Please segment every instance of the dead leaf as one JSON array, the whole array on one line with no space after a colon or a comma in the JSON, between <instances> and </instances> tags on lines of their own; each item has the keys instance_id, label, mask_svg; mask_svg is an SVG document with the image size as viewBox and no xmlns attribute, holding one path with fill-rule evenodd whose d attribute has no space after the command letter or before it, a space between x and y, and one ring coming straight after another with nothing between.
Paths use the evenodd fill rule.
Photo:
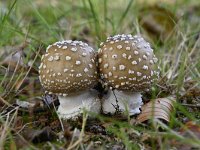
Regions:
<instances>
[{"instance_id":1,"label":"dead leaf","mask_svg":"<svg viewBox=\"0 0 200 150\"><path fill-rule=\"evenodd\" d=\"M22 101L18 99L16 100L16 104L20 106L22 108L29 109L27 108L34 107L35 104L27 101Z\"/></svg>"},{"instance_id":2,"label":"dead leaf","mask_svg":"<svg viewBox=\"0 0 200 150\"><path fill-rule=\"evenodd\" d=\"M144 8L140 11L139 20L139 22L140 24L150 37L154 39L155 41L159 41L159 39L162 43L167 37L173 33L173 30L177 21L177 19L175 15L167 9L163 7L156 5L154 6L152 6Z\"/></svg>"},{"instance_id":3,"label":"dead leaf","mask_svg":"<svg viewBox=\"0 0 200 150\"><path fill-rule=\"evenodd\" d=\"M142 142L147 141L153 137L148 133L146 133L144 132L141 137L141 140Z\"/></svg>"},{"instance_id":4,"label":"dead leaf","mask_svg":"<svg viewBox=\"0 0 200 150\"><path fill-rule=\"evenodd\" d=\"M10 70L8 71L13 71L18 70L22 68L26 68L27 66L24 64L23 59L25 56L25 54L23 50L28 46L28 43L27 42L23 43L21 46L14 48L10 47L6 47L4 48L2 53L1 54L2 57L6 59L2 60L1 65L6 67ZM9 53L6 52L9 51Z\"/></svg>"},{"instance_id":5,"label":"dead leaf","mask_svg":"<svg viewBox=\"0 0 200 150\"><path fill-rule=\"evenodd\" d=\"M188 121L185 125L185 126L180 129L180 130L181 135L183 135L189 136L190 135L185 133L189 132L187 131L192 132L193 136L194 134L199 140L200 138L200 124L198 124L192 121Z\"/></svg>"},{"instance_id":6,"label":"dead leaf","mask_svg":"<svg viewBox=\"0 0 200 150\"><path fill-rule=\"evenodd\" d=\"M173 139L170 141L172 145L178 149L185 150L198 149L200 146L198 143L197 145L198 142L199 143L200 138L200 125L195 122L191 121L189 121L180 129L179 130L180 135L181 135L186 138L191 139L191 141L194 140L192 141L197 141L196 145L195 143L194 145L192 145L184 142L178 141L180 140Z\"/></svg>"},{"instance_id":7,"label":"dead leaf","mask_svg":"<svg viewBox=\"0 0 200 150\"><path fill-rule=\"evenodd\" d=\"M1 59L0 65L8 69L5 71L4 69L4 74L7 71L12 73L12 72L24 70L28 71L29 67L30 69L29 73L38 74L38 72L34 67L33 69L32 63L33 65L33 61L31 58L26 64L25 61L24 61L27 56L27 54L25 52L26 48L28 47L29 43L30 42L26 41L19 46L14 47L10 46L3 47L1 50L0 54L2 61ZM3 70L2 71L3 73Z\"/></svg>"},{"instance_id":8,"label":"dead leaf","mask_svg":"<svg viewBox=\"0 0 200 150\"><path fill-rule=\"evenodd\" d=\"M138 0L137 2L140 4L145 4L143 3L150 5L155 4L159 4L157 3L161 4L159 3L168 4L175 4L176 2L176 0L147 0L149 1L145 0Z\"/></svg>"},{"instance_id":9,"label":"dead leaf","mask_svg":"<svg viewBox=\"0 0 200 150\"><path fill-rule=\"evenodd\" d=\"M142 113L137 117L136 121L137 123L141 123L150 119L162 119L168 122L169 122L170 118L170 114L172 110L173 112L173 102L175 102L175 99L173 97L170 97L166 98L160 98L153 100L148 103L147 103L143 106L142 106L141 110L142 108Z\"/></svg>"},{"instance_id":10,"label":"dead leaf","mask_svg":"<svg viewBox=\"0 0 200 150\"><path fill-rule=\"evenodd\" d=\"M23 62L22 55L23 55L22 51L18 51L14 53L13 53L8 56L2 61L1 65L5 67L10 71L12 72L15 71L19 70L23 68L27 68L26 67Z\"/></svg>"},{"instance_id":11,"label":"dead leaf","mask_svg":"<svg viewBox=\"0 0 200 150\"><path fill-rule=\"evenodd\" d=\"M51 141L57 138L57 137L56 133L52 131L50 127L47 126L45 127L44 128L40 130L36 130L28 128L24 130L22 135L23 135L24 138L28 141L30 141L34 143L39 143L47 141Z\"/></svg>"}]
</instances>

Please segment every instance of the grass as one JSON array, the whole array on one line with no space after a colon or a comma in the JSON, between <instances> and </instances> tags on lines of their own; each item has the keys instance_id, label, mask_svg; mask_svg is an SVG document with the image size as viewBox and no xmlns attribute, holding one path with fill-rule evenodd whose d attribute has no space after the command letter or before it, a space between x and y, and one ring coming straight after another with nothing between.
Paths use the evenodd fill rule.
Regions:
<instances>
[{"instance_id":1,"label":"grass","mask_svg":"<svg viewBox=\"0 0 200 150\"><path fill-rule=\"evenodd\" d=\"M28 149L51 149L66 148L68 142L70 143L68 149L91 149L95 147L97 149L110 149L113 147L118 147L122 149L168 149L176 147L178 149L182 148L186 145L192 147L200 147L200 137L195 137L194 133L189 131L188 135L186 136L179 132L183 128L188 120L200 124L200 109L199 105L200 101L200 58L199 60L200 52L199 35L200 31L199 16L200 12L198 8L200 3L197 1L190 1L184 0L173 3L169 2L159 2L158 8L153 5L154 0L145 2L129 0L124 1L120 0L113 1L109 0L53 0L47 1L33 0L11 0L9 1L0 1L0 65L0 149L26 149L25 147L29 147ZM158 120L140 125L134 125L134 117L124 121L116 117L105 116L101 115L97 116L98 121L87 120L87 114L84 115L83 122L63 122L63 132L58 120L53 108L45 112L41 112L35 116L34 112L24 112L13 105L17 99L29 101L41 101L44 92L39 83L37 69L40 63L41 56L45 51L46 47L56 41L65 39L82 40L86 42L97 50L101 41L105 40L107 36L121 33L130 34L141 34L145 39L149 41L159 59L159 64L161 72L161 77L157 84L148 92L144 93L144 100L175 95L177 100L175 107L176 111L171 114L171 120L167 125ZM57 133L61 132L63 138L59 138L59 141L54 140L49 142L33 143L25 139L26 143L21 144L16 138L23 135L24 126L38 130L46 126L50 126L53 131ZM10 63L4 63L5 57L21 52L25 55L14 61L19 66L20 58L25 66L17 69L16 65L13 69ZM67 125L71 126L70 134L73 133L75 126L81 130L81 136L71 144L67 139L66 132ZM98 133L96 134L84 128L91 124L96 124L105 128L107 134L105 135ZM149 24L157 19L153 31L147 30L146 26L142 25L143 18L149 15L154 18L147 19L147 24ZM174 28L161 28L168 23ZM152 15L155 14L163 13L161 18ZM50 115L48 119L45 121L44 115ZM170 16L168 12L172 12Z\"/></svg>"}]
</instances>

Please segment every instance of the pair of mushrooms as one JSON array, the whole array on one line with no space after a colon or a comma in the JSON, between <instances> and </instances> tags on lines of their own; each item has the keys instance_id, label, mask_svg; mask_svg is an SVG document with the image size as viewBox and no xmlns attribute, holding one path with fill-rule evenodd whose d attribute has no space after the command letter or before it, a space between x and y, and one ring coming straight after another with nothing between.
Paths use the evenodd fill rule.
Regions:
<instances>
[{"instance_id":1,"label":"pair of mushrooms","mask_svg":"<svg viewBox=\"0 0 200 150\"><path fill-rule=\"evenodd\" d=\"M140 113L140 108L142 104L142 100L140 92L149 88L150 86L159 75L158 69L155 64L156 64L157 60L149 43L145 41L142 37L136 35L134 36L121 34L106 38L108 39L103 43L101 43L97 55L91 46L80 41L73 41L69 40L57 42L47 47L46 53L42 56L40 68L39 66L40 81L45 90L49 93L57 94L60 102L60 105L58 109L58 113L61 118L74 118L80 115L84 109L92 112L99 113L102 106L102 108L104 113L110 113L112 114L116 112L116 107L123 112L127 110L131 116L132 115ZM108 92L104 95L102 99L98 98L99 92L92 88L97 84L99 76L97 72L99 72L102 83L108 88Z\"/></svg>"}]
</instances>

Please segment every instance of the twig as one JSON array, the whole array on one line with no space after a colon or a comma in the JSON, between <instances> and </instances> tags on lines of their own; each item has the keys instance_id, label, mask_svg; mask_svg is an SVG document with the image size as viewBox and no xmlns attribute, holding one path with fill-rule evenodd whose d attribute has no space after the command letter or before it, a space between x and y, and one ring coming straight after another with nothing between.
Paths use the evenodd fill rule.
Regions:
<instances>
[{"instance_id":1,"label":"twig","mask_svg":"<svg viewBox=\"0 0 200 150\"><path fill-rule=\"evenodd\" d=\"M197 107L200 108L200 105L198 104L180 104L183 106L193 107Z\"/></svg>"}]
</instances>

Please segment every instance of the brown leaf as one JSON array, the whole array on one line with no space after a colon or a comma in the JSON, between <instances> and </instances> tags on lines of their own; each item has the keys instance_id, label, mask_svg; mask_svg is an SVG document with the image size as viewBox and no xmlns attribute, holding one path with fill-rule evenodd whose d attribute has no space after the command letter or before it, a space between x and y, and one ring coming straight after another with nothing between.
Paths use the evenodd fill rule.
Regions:
<instances>
[{"instance_id":1,"label":"brown leaf","mask_svg":"<svg viewBox=\"0 0 200 150\"><path fill-rule=\"evenodd\" d=\"M142 106L141 110L142 108L142 113L137 117L136 121L137 123L141 123L150 119L162 119L168 122L169 122L170 118L170 114L173 109L173 102L175 102L175 99L173 97L169 97L167 98L160 98L153 100L148 103L147 103L143 106Z\"/></svg>"},{"instance_id":2,"label":"brown leaf","mask_svg":"<svg viewBox=\"0 0 200 150\"><path fill-rule=\"evenodd\" d=\"M161 3L166 4L175 4L176 2L176 0L147 0L149 1L145 0L136 1L140 4L144 4L144 3L149 5L156 4L163 4Z\"/></svg>"},{"instance_id":3,"label":"brown leaf","mask_svg":"<svg viewBox=\"0 0 200 150\"><path fill-rule=\"evenodd\" d=\"M25 57L25 54L23 50L27 47L28 43L26 42L24 43L20 46L15 48L9 47L7 48L9 49L8 51L6 47L3 51L5 53L0 54L5 58L1 63L1 65L2 65L8 68L10 72L11 71L18 70L22 68L26 68L27 67L24 63L23 61L23 57ZM9 51L9 54L6 52Z\"/></svg>"},{"instance_id":4,"label":"brown leaf","mask_svg":"<svg viewBox=\"0 0 200 150\"><path fill-rule=\"evenodd\" d=\"M14 47L8 46L1 49L0 55L2 59L0 63L1 66L5 66L3 67L8 69L6 70L10 72L25 70L26 72L30 67L30 71L29 72L34 74L38 74L38 71L34 68L32 67L33 61L32 59L29 59L29 61L26 65L25 61L24 61L27 56L25 52L25 50L28 46L29 42L27 41L25 41L22 45ZM5 69L4 72L5 74Z\"/></svg>"},{"instance_id":5,"label":"brown leaf","mask_svg":"<svg viewBox=\"0 0 200 150\"><path fill-rule=\"evenodd\" d=\"M23 131L23 134L22 134L25 139L34 143L38 143L47 141L51 141L57 138L57 137L56 133L52 131L50 127L46 126L46 127L40 130L36 130L28 128Z\"/></svg>"},{"instance_id":6,"label":"brown leaf","mask_svg":"<svg viewBox=\"0 0 200 150\"><path fill-rule=\"evenodd\" d=\"M10 72L11 71L18 70L22 68L26 67L24 63L23 62L22 57L23 53L22 51L18 51L6 57L1 64L2 65L8 68Z\"/></svg>"},{"instance_id":7,"label":"brown leaf","mask_svg":"<svg viewBox=\"0 0 200 150\"><path fill-rule=\"evenodd\" d=\"M191 144L174 139L170 140L171 144L172 145L178 149L185 150L198 149L200 145L198 144L197 143L199 143L200 137L200 125L192 121L188 121L179 131L180 135L182 135L184 137L189 139L194 142L194 141L198 141L195 145L195 142L193 145Z\"/></svg>"},{"instance_id":8,"label":"brown leaf","mask_svg":"<svg viewBox=\"0 0 200 150\"><path fill-rule=\"evenodd\" d=\"M154 6L152 6L144 8L140 11L139 22L140 24L143 28L148 34L148 35L156 41L160 40L161 41L163 42L167 37L173 33L173 28L174 28L177 21L176 15L175 17L174 14L167 9L163 7L156 5Z\"/></svg>"},{"instance_id":9,"label":"brown leaf","mask_svg":"<svg viewBox=\"0 0 200 150\"><path fill-rule=\"evenodd\" d=\"M190 136L186 133L189 131L193 133L191 134L194 134L199 140L200 138L200 125L192 121L188 121L183 128L180 129L180 133L183 135Z\"/></svg>"},{"instance_id":10,"label":"brown leaf","mask_svg":"<svg viewBox=\"0 0 200 150\"><path fill-rule=\"evenodd\" d=\"M143 142L148 140L152 138L152 136L148 133L146 133L144 132L141 137L141 141Z\"/></svg>"}]
</instances>

